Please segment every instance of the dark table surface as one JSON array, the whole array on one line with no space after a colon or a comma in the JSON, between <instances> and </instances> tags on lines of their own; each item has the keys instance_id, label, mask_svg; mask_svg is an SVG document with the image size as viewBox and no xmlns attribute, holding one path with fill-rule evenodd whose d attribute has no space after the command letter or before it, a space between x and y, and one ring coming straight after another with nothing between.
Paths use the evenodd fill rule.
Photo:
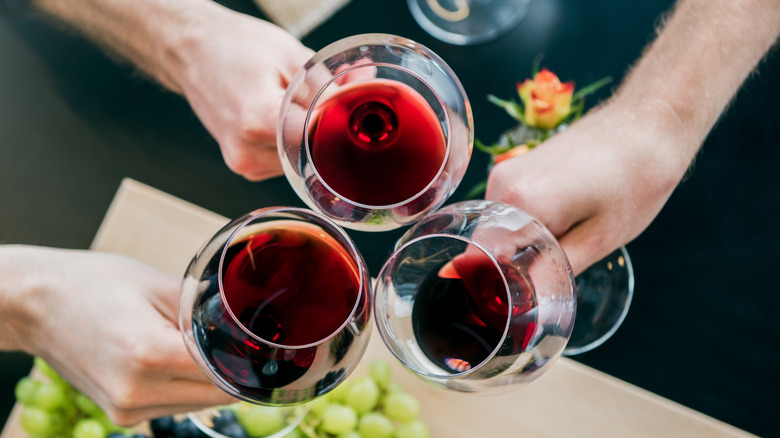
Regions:
<instances>
[{"instance_id":1,"label":"dark table surface","mask_svg":"<svg viewBox=\"0 0 780 438\"><path fill-rule=\"evenodd\" d=\"M575 359L631 383L756 434L766 436L778 435L776 416L780 355L777 272L780 213L779 143L780 133L780 53L774 53L758 68L709 137L693 169L649 228L628 246L635 268L636 284L634 303L620 331L604 345ZM0 25L0 242L87 249L122 178L128 176L231 218L259 207L282 204L302 205L283 178L251 184L227 170L216 144L182 98L161 89L75 35L28 18L4 18ZM535 56L545 53L543 65L580 85L610 75L618 82L654 35L654 29L671 1L617 2L610 0L534 0L522 25L493 43L471 47L456 47L435 40L416 25L404 3L355 0L303 40L315 50L348 35L373 32L400 34L427 45L452 66L471 98L477 138L492 142L512 121L484 98L488 94L513 97L515 82L528 76ZM30 370L31 358L16 352L0 354L0 418L6 416L13 404L13 383ZM352 233L375 275L399 232L376 234ZM477 152L455 200L484 176L486 157ZM228 6L253 15L263 16L248 0L230 0ZM610 95L605 89L589 100L589 106Z\"/></svg>"}]
</instances>

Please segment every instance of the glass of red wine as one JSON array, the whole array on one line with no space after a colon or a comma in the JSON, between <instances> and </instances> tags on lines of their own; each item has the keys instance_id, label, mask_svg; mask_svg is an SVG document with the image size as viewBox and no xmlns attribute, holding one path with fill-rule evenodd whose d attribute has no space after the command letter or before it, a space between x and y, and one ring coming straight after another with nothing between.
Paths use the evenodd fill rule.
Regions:
<instances>
[{"instance_id":1,"label":"glass of red wine","mask_svg":"<svg viewBox=\"0 0 780 438\"><path fill-rule=\"evenodd\" d=\"M284 173L294 189L308 206L323 213L341 226L366 231L383 231L410 224L441 206L457 187L466 171L473 145L473 123L470 105L462 85L447 64L429 49L409 39L385 34L363 34L342 39L318 51L295 76L288 87L281 106L277 129L277 142Z\"/></svg>"},{"instance_id":2,"label":"glass of red wine","mask_svg":"<svg viewBox=\"0 0 780 438\"><path fill-rule=\"evenodd\" d=\"M186 271L179 310L179 322L187 348L202 371L221 389L241 400L271 406L285 406L306 402L333 389L351 373L364 352L370 332L370 278L362 257L345 231L322 215L309 210L290 207L271 207L254 211L229 223L212 237L194 257Z\"/></svg>"},{"instance_id":3,"label":"glass of red wine","mask_svg":"<svg viewBox=\"0 0 780 438\"><path fill-rule=\"evenodd\" d=\"M517 208L496 202L480 200L455 203L428 215L409 229L398 241L395 249L376 279L373 305L378 330L387 347L403 365L426 381L440 387L465 392L491 393L504 391L533 380L550 368L565 348L574 324L576 303L572 270L566 257L554 236L539 222Z\"/></svg>"}]
</instances>

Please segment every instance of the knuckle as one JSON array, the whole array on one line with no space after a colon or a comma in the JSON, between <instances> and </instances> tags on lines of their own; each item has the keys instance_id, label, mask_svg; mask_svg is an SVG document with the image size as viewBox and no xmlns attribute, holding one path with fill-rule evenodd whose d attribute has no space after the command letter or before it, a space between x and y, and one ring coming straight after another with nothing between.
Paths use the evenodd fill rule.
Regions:
<instances>
[{"instance_id":1,"label":"knuckle","mask_svg":"<svg viewBox=\"0 0 780 438\"><path fill-rule=\"evenodd\" d=\"M111 406L106 413L117 424L128 419L129 412L141 405L139 398L140 391L135 384L126 382L118 382L108 391L109 402Z\"/></svg>"},{"instance_id":2,"label":"knuckle","mask_svg":"<svg viewBox=\"0 0 780 438\"><path fill-rule=\"evenodd\" d=\"M117 409L106 413L113 424L122 427L130 427L135 425L143 419L137 417L137 415L128 410Z\"/></svg>"}]
</instances>

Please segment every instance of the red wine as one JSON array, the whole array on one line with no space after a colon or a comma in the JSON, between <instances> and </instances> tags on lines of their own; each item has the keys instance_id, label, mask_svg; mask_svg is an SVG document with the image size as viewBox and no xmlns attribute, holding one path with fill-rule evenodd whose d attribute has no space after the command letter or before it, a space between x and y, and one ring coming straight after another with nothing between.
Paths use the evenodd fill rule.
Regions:
<instances>
[{"instance_id":1,"label":"red wine","mask_svg":"<svg viewBox=\"0 0 780 438\"><path fill-rule=\"evenodd\" d=\"M440 121L425 99L409 85L389 80L377 80L346 87L327 99L318 109L309 134L309 140L313 164L323 181L340 196L351 201L372 206L390 205L404 201L420 193L436 176L446 156L446 142Z\"/></svg>"},{"instance_id":2,"label":"red wine","mask_svg":"<svg viewBox=\"0 0 780 438\"><path fill-rule=\"evenodd\" d=\"M468 251L456 257L450 262L431 272L419 286L415 298L412 313L413 326L417 343L429 359L443 369L450 372L464 372L483 362L497 349L500 356L504 347L512 354L519 352L527 345L535 329L535 319L533 291L530 285L520 277L507 270L502 271L515 277L509 280L517 287L508 295L503 276L487 255L480 251ZM506 330L510 335L510 342L505 346L504 334Z\"/></svg>"},{"instance_id":3,"label":"red wine","mask_svg":"<svg viewBox=\"0 0 780 438\"><path fill-rule=\"evenodd\" d=\"M232 245L223 264L222 279L226 303L238 320L251 332L262 339L278 344L298 346L320 341L336 331L348 318L357 300L360 279L354 262L347 251L332 237L316 227L302 223L286 222L283 226L258 232Z\"/></svg>"},{"instance_id":4,"label":"red wine","mask_svg":"<svg viewBox=\"0 0 780 438\"><path fill-rule=\"evenodd\" d=\"M223 302L214 280L208 286L216 290L204 294L204 301L196 309L205 314L193 319L204 322L194 330L196 341L209 365L222 379L243 393L259 399L269 400L279 394L279 389L291 384L305 375L323 349L333 360L319 360L321 366L325 364L335 369L317 382L315 391L330 389L331 381L339 377L336 365L348 352L354 336L350 331L342 331L325 347L310 344L320 341L335 333L350 317L360 296L360 277L356 262L342 245L318 227L301 222L289 221L275 221L273 226L259 231L233 243L226 249L222 270ZM311 398L311 394L298 394L297 399ZM237 325L229 312L242 324ZM247 331L259 339L247 335Z\"/></svg>"}]
</instances>

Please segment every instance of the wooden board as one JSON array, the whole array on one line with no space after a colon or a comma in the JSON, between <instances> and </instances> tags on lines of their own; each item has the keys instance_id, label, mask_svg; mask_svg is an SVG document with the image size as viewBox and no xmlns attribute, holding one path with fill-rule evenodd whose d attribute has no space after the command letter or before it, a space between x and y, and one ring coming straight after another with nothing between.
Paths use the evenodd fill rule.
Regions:
<instances>
[{"instance_id":1,"label":"wooden board","mask_svg":"<svg viewBox=\"0 0 780 438\"><path fill-rule=\"evenodd\" d=\"M654 394L566 358L562 358L540 379L511 393L498 396L483 396L451 392L429 386L401 367L391 356L375 332L366 354L355 373L367 374L366 366L374 359L383 358L391 364L395 379L421 400L423 408L422 416L431 429L433 437L608 437L738 437L753 436L748 433ZM127 178L122 184L93 242L92 249L124 254L140 259L171 273L182 275L192 256L210 236L229 221L225 218ZM28 438L18 427L18 405L5 427L0 438Z\"/></svg>"}]
</instances>

